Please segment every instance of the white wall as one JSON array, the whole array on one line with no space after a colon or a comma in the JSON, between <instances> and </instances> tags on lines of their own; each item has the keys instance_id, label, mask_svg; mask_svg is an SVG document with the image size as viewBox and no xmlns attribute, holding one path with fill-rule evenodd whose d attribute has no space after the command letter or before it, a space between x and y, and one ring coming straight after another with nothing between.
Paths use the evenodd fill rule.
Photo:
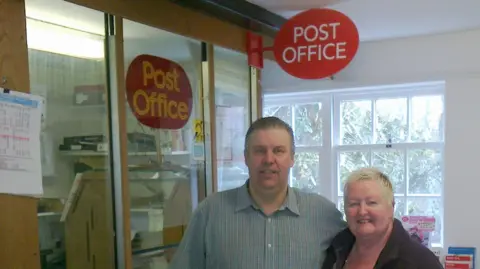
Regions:
<instances>
[{"instance_id":1,"label":"white wall","mask_svg":"<svg viewBox=\"0 0 480 269\"><path fill-rule=\"evenodd\" d=\"M480 78L461 78L448 80L447 85L445 110L446 114L445 155L444 212L445 242L451 244L480 247L480 211L477 207L480 190L480 182L477 177L479 164L480 140L476 138L480 132L480 107L477 103L480 99Z\"/></svg>"},{"instance_id":2,"label":"white wall","mask_svg":"<svg viewBox=\"0 0 480 269\"><path fill-rule=\"evenodd\" d=\"M337 75L335 80L302 81L291 77L279 69L275 63L268 63L264 70L262 84L267 93L321 90L329 90L376 85L446 80L445 108L446 112L444 210L444 247L453 246L473 246L480 247L480 234L477 229L480 225L480 210L476 209L477 198L480 193L480 180L476 177L480 150L480 140L475 138L480 132L480 49L480 30L469 31L430 36L365 43L361 44L359 52L351 65Z\"/></svg>"},{"instance_id":3,"label":"white wall","mask_svg":"<svg viewBox=\"0 0 480 269\"><path fill-rule=\"evenodd\" d=\"M282 92L336 89L396 83L413 82L420 82L428 80L440 80L480 73L480 51L478 47L480 43L480 29L476 30L439 35L426 36L420 37L361 43L357 55L349 66L335 76L335 80L302 80L293 78L279 68L277 64L267 60L262 75L262 87L267 93L274 92Z\"/></svg>"}]
</instances>

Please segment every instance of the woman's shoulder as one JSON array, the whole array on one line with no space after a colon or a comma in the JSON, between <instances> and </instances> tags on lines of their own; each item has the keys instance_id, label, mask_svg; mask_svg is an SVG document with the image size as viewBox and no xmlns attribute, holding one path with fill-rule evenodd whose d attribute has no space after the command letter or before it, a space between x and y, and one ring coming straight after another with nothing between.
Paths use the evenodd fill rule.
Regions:
<instances>
[{"instance_id":1,"label":"woman's shoulder","mask_svg":"<svg viewBox=\"0 0 480 269\"><path fill-rule=\"evenodd\" d=\"M335 267L333 266L337 263L343 264L345 260L341 257L347 257L355 241L355 239L353 235L348 228L345 228L336 235L331 242L331 243L326 252L325 259L321 268L324 269L330 269Z\"/></svg>"},{"instance_id":2,"label":"woman's shoulder","mask_svg":"<svg viewBox=\"0 0 480 269\"><path fill-rule=\"evenodd\" d=\"M401 268L416 268L421 269L425 268L434 269L443 269L443 266L438 258L431 250L415 240L411 239L403 244L400 250L398 258L404 264L409 266Z\"/></svg>"},{"instance_id":3,"label":"woman's shoulder","mask_svg":"<svg viewBox=\"0 0 480 269\"><path fill-rule=\"evenodd\" d=\"M397 264L401 264L403 266L396 266L392 268L414 268L444 269L440 261L432 251L410 235L404 228L400 221L395 219L394 222L394 226L392 234L387 244L392 252L391 254Z\"/></svg>"}]
</instances>

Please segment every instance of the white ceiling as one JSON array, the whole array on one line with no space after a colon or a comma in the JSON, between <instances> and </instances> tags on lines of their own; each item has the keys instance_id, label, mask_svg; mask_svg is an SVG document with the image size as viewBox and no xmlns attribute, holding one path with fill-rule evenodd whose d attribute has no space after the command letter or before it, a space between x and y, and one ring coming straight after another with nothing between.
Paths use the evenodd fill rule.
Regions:
<instances>
[{"instance_id":1,"label":"white ceiling","mask_svg":"<svg viewBox=\"0 0 480 269\"><path fill-rule=\"evenodd\" d=\"M350 17L356 23L362 41L367 41L433 34L464 30L475 28L480 28L480 0L294 0L248 0L251 2L262 6L271 11L288 18L298 13L299 11L311 8L328 7L340 11Z\"/></svg>"}]
</instances>

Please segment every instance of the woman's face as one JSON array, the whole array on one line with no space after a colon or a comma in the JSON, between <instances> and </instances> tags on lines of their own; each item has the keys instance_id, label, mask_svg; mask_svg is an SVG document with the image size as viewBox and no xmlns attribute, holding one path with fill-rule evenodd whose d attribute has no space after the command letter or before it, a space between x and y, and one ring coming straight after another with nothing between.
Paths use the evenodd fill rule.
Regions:
<instances>
[{"instance_id":1,"label":"woman's face","mask_svg":"<svg viewBox=\"0 0 480 269\"><path fill-rule=\"evenodd\" d=\"M347 186L346 193L345 209L348 226L352 233L357 237L367 237L381 235L387 231L392 222L394 209L393 203L388 201L385 190L382 187L379 182L372 180L363 180L361 181L352 182Z\"/></svg>"}]
</instances>

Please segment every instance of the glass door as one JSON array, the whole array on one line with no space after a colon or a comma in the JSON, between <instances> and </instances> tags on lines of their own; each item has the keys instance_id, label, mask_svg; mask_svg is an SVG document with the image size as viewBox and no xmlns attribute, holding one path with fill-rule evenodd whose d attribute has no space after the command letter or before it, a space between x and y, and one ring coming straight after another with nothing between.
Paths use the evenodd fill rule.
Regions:
<instances>
[{"instance_id":1,"label":"glass door","mask_svg":"<svg viewBox=\"0 0 480 269\"><path fill-rule=\"evenodd\" d=\"M205 197L205 156L204 146L197 141L199 135L197 126L203 124L202 114L201 81L201 42L190 39L128 20L123 20L124 53L126 97L126 119L128 167L128 185L130 196L129 206L130 210L131 247L133 268L167 268L168 263L182 237L194 209L200 200Z\"/></svg>"},{"instance_id":2,"label":"glass door","mask_svg":"<svg viewBox=\"0 0 480 269\"><path fill-rule=\"evenodd\" d=\"M247 62L247 55L215 46L214 53L215 101L216 139L217 191L222 191L234 188L243 185L248 177L248 171L244 159L244 141L246 133L250 124L251 112L250 97L250 69Z\"/></svg>"},{"instance_id":3,"label":"glass door","mask_svg":"<svg viewBox=\"0 0 480 269\"><path fill-rule=\"evenodd\" d=\"M41 149L43 193L38 202L39 242L41 269L92 268L115 269L114 223L112 206L112 190L110 138L109 126L110 122L107 99L109 92L106 81L105 54L105 26L104 13L59 0L41 1L25 0L26 13L28 54L31 94L41 96L45 99L41 135Z\"/></svg>"}]
</instances>

